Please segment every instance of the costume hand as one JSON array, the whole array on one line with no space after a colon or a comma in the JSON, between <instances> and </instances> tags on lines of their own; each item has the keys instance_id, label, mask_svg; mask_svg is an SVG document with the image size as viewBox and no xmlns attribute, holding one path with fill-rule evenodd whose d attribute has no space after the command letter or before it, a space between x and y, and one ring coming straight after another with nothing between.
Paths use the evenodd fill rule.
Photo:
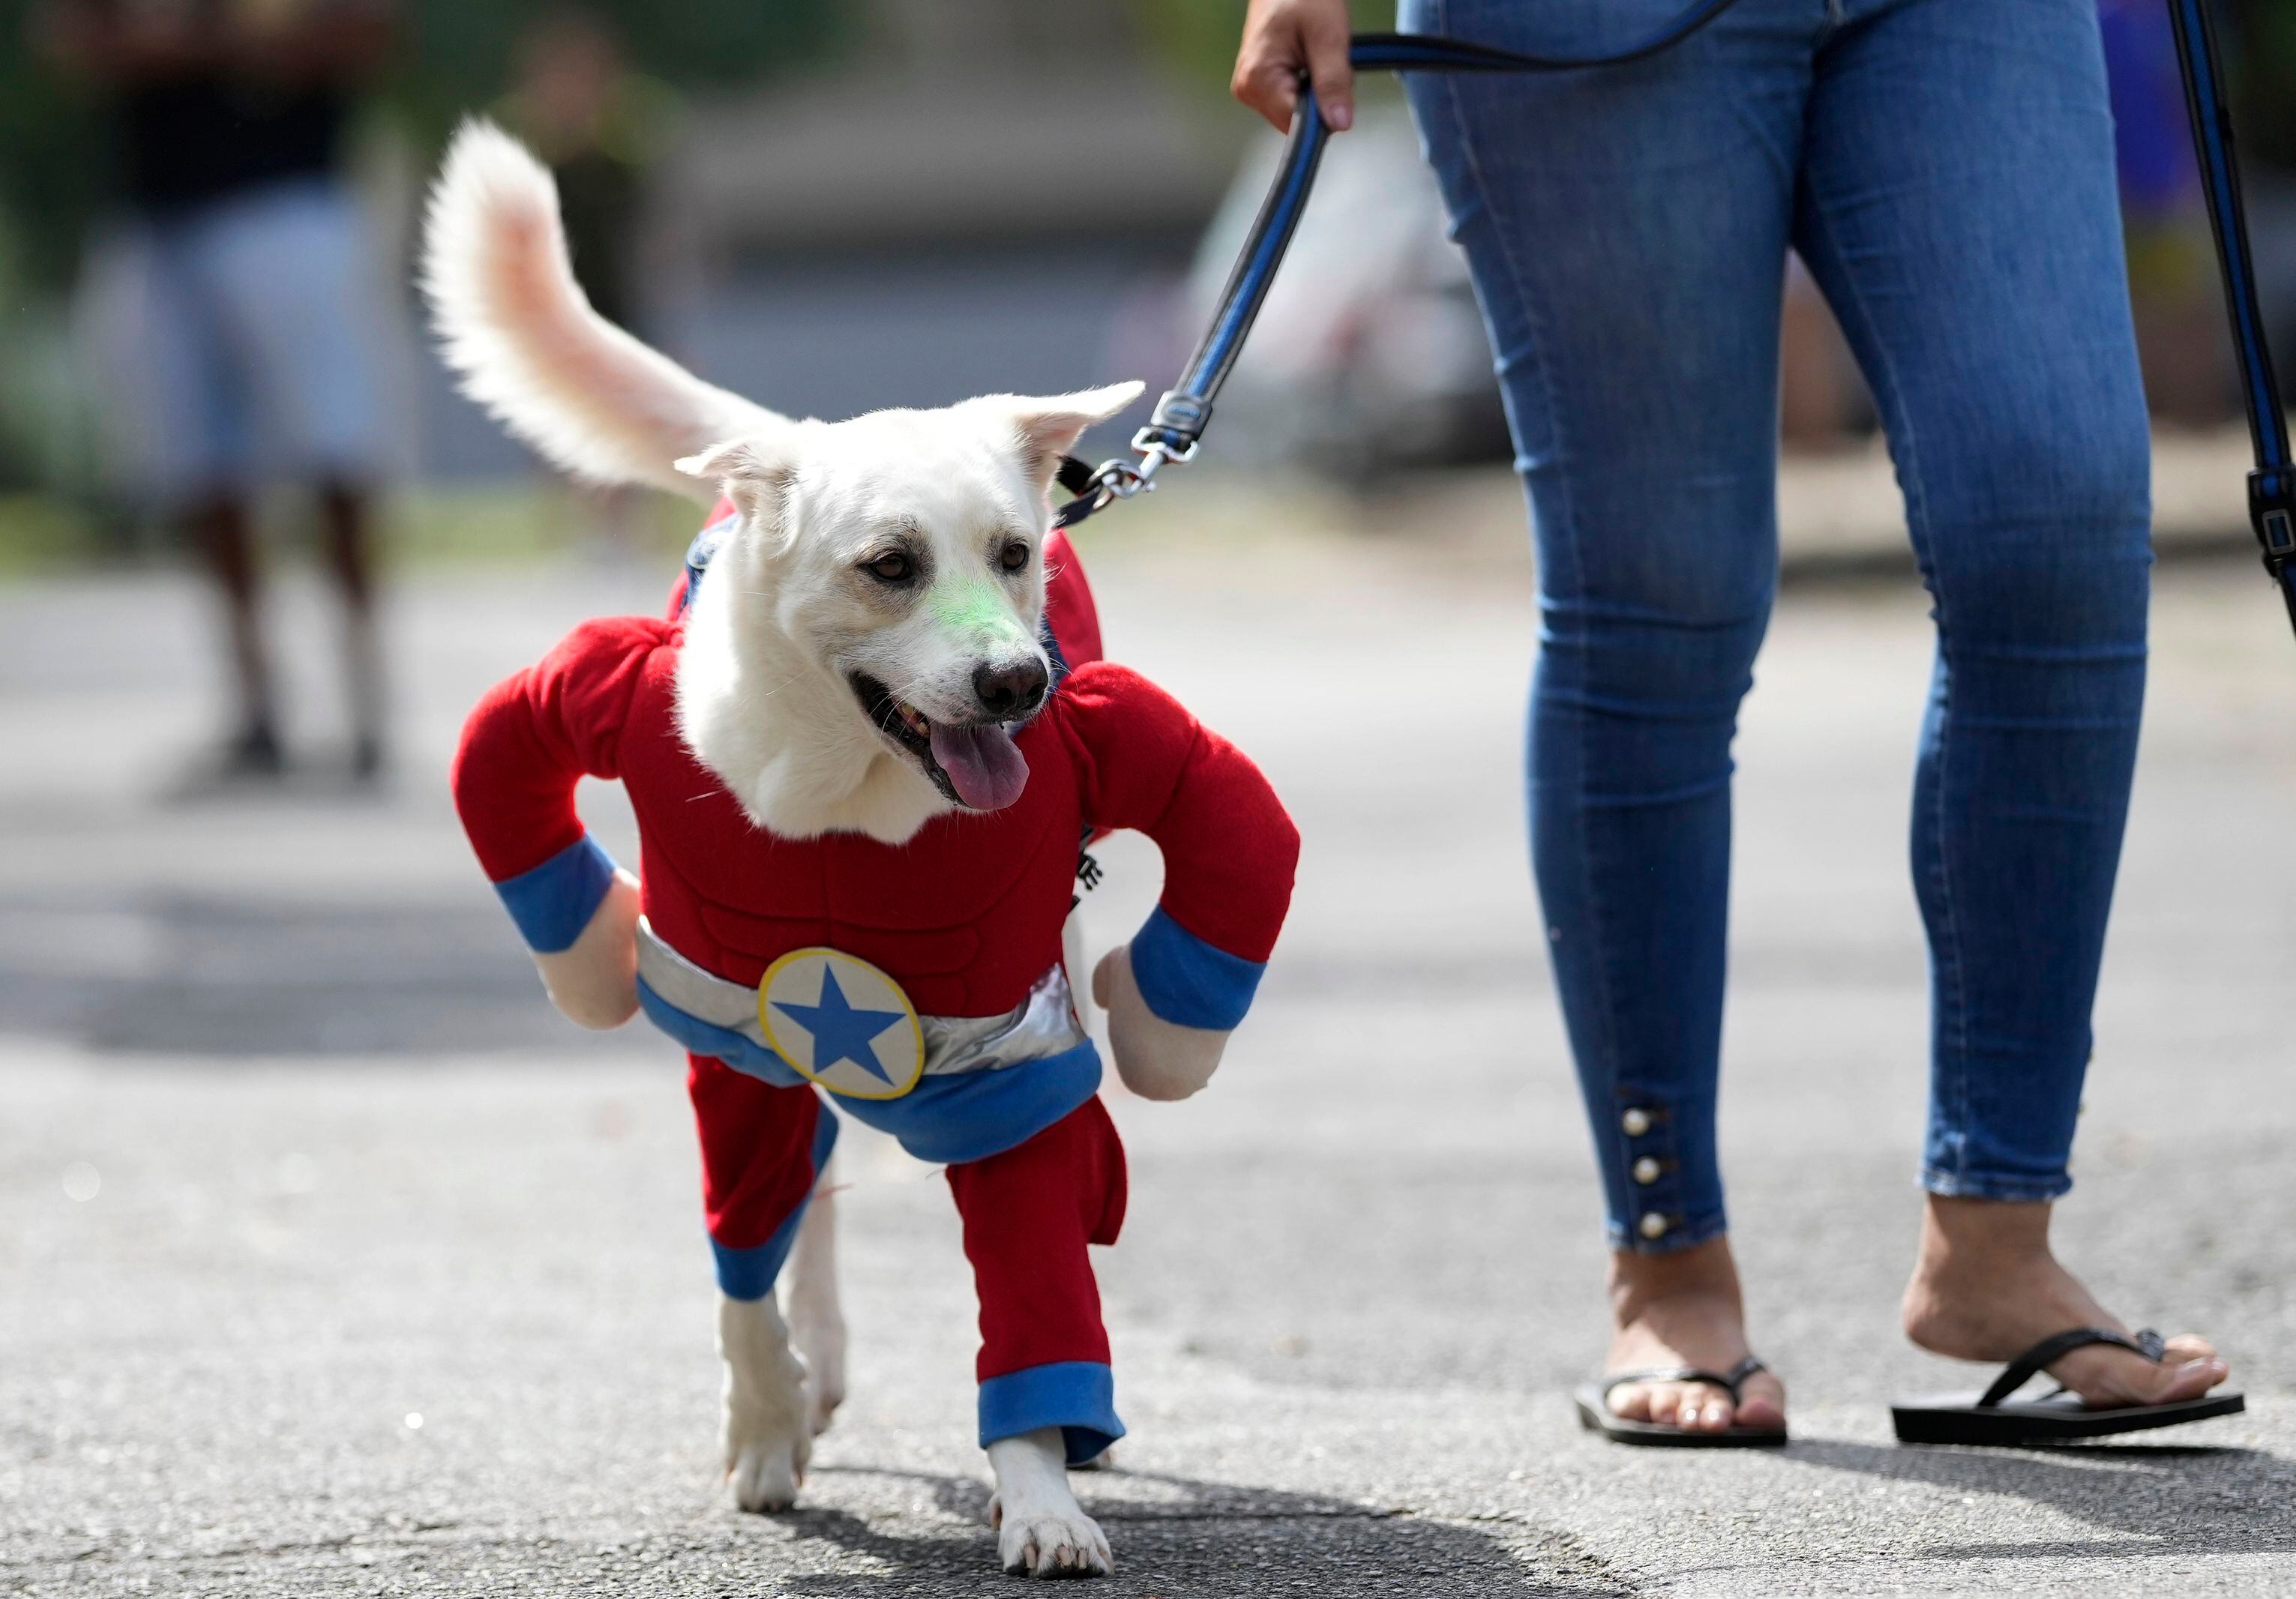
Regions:
<instances>
[{"instance_id":1,"label":"costume hand","mask_svg":"<svg viewBox=\"0 0 2296 1599\"><path fill-rule=\"evenodd\" d=\"M1339 133L1351 127L1353 75L1349 58L1350 20L1347 0L1250 0L1231 83L1233 95L1270 122L1280 132L1288 132L1299 98L1299 79L1303 71L1311 80L1325 127Z\"/></svg>"},{"instance_id":2,"label":"costume hand","mask_svg":"<svg viewBox=\"0 0 2296 1599\"><path fill-rule=\"evenodd\" d=\"M1176 1101L1188 1097L1204 1087L1218 1065L1230 1032L1187 1027L1164 1021L1151 1010L1136 986L1128 943L1111 949L1095 968L1092 996L1107 1013L1110 1042L1119 1076L1133 1093L1148 1100Z\"/></svg>"},{"instance_id":3,"label":"costume hand","mask_svg":"<svg viewBox=\"0 0 2296 1599\"><path fill-rule=\"evenodd\" d=\"M637 1013L636 927L641 912L638 880L619 867L604 898L574 944L562 951L533 955L550 999L565 1016L584 1028L603 1031L621 1026Z\"/></svg>"}]
</instances>

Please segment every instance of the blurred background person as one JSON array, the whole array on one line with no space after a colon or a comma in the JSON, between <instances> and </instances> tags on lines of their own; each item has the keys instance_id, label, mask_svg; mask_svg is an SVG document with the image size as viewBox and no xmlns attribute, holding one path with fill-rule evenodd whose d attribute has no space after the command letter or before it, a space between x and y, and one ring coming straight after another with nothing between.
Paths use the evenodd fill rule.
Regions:
<instances>
[{"instance_id":1,"label":"blurred background person","mask_svg":"<svg viewBox=\"0 0 2296 1599\"><path fill-rule=\"evenodd\" d=\"M353 772L371 778L384 762L383 684L375 624L369 500L381 455L374 299L359 212L339 172L342 135L354 95L382 63L390 37L390 0L53 0L38 30L56 64L101 87L113 128L120 215L89 261L89 288L102 309L111 411L141 491L197 548L224 595L237 714L213 774L224 779L271 777L283 769L275 682L264 628L252 504L258 488L275 477L315 490L328 560L343 597Z\"/></svg>"},{"instance_id":2,"label":"blurred background person","mask_svg":"<svg viewBox=\"0 0 2296 1599\"><path fill-rule=\"evenodd\" d=\"M598 12L572 7L552 13L525 34L516 46L513 86L496 108L497 118L549 168L555 180L576 275L595 309L619 326L640 332L641 308L633 278L637 269L636 242L645 217L644 179L670 132L675 96L659 81L631 70L619 30Z\"/></svg>"},{"instance_id":3,"label":"blurred background person","mask_svg":"<svg viewBox=\"0 0 2296 1599\"><path fill-rule=\"evenodd\" d=\"M647 176L674 132L676 96L664 84L631 69L619 29L596 11L571 7L548 15L522 36L515 50L513 86L496 108L497 119L542 160L556 181L574 273L594 308L609 320L643 338L652 339L637 281L648 214ZM610 551L627 552L635 545L642 492L627 486L577 486L574 490L590 506L596 542Z\"/></svg>"}]
</instances>

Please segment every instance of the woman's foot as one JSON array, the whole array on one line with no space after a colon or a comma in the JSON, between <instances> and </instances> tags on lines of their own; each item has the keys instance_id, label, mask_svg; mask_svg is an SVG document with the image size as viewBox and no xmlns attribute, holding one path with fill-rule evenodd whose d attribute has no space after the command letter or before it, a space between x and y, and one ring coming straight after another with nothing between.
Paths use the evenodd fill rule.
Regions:
<instances>
[{"instance_id":1,"label":"woman's foot","mask_svg":"<svg viewBox=\"0 0 2296 1599\"><path fill-rule=\"evenodd\" d=\"M1609 1282L1614 1326L1605 1369L1608 1373L1686 1366L1725 1374L1749 1354L1739 1281L1726 1239L1718 1237L1685 1250L1654 1255L1614 1252ZM1764 1371L1745 1380L1736 1403L1726 1390L1708 1383L1667 1382L1621 1384L1610 1391L1609 1405L1618 1416L1701 1431L1719 1431L1735 1426L1772 1431L1785 1427L1784 1388L1775 1374Z\"/></svg>"},{"instance_id":2,"label":"woman's foot","mask_svg":"<svg viewBox=\"0 0 2296 1599\"><path fill-rule=\"evenodd\" d=\"M2104 1309L2052 1255L2047 1238L2051 1205L1931 1196L1927 1201L1919 1259L1902 1301L1903 1327L1913 1343L1933 1353L1967 1360L2005 1363L2052 1334L2084 1326L2128 1333L2128 1325ZM2226 1380L2229 1369L2207 1341L2193 1333L2169 1338L2164 1359L2157 1364L2115 1346L2092 1346L2072 1351L2047 1368L2050 1374L2094 1407L2155 1405L2196 1398Z\"/></svg>"}]
</instances>

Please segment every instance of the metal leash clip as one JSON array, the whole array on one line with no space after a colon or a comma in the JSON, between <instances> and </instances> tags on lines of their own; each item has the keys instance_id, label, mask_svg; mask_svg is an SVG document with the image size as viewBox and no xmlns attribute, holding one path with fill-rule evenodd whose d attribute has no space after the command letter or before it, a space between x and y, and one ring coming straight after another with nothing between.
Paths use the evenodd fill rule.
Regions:
<instances>
[{"instance_id":1,"label":"metal leash clip","mask_svg":"<svg viewBox=\"0 0 2296 1599\"><path fill-rule=\"evenodd\" d=\"M1069 529L1115 501L1130 499L1156 487L1156 474L1164 463L1185 463L1194 459L1201 441L1192 435L1177 435L1162 419L1174 397L1168 394L1159 406L1155 419L1135 433L1129 447L1138 459L1111 458L1075 480L1064 471L1062 480L1077 496L1059 509L1054 526Z\"/></svg>"},{"instance_id":2,"label":"metal leash clip","mask_svg":"<svg viewBox=\"0 0 2296 1599\"><path fill-rule=\"evenodd\" d=\"M1129 447L1139 457L1137 463L1117 457L1103 463L1095 475L1115 498L1126 499L1155 488L1154 476L1164 463L1186 463L1196 456L1199 440L1190 439L1176 449L1168 438L1159 435L1153 426L1142 428L1134 437Z\"/></svg>"}]
</instances>

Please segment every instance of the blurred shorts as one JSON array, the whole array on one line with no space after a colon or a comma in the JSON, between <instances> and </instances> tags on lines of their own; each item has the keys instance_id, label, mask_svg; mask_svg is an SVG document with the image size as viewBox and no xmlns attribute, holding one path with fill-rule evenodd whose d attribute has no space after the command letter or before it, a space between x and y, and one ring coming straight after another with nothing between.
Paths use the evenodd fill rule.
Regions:
<instances>
[{"instance_id":1,"label":"blurred shorts","mask_svg":"<svg viewBox=\"0 0 2296 1599\"><path fill-rule=\"evenodd\" d=\"M178 215L130 217L99 242L91 261L84 308L104 402L104 429L134 488L168 506L276 480L366 483L379 473L385 452L378 356L381 302L365 222L353 196L333 180L295 180L250 192Z\"/></svg>"}]
</instances>

